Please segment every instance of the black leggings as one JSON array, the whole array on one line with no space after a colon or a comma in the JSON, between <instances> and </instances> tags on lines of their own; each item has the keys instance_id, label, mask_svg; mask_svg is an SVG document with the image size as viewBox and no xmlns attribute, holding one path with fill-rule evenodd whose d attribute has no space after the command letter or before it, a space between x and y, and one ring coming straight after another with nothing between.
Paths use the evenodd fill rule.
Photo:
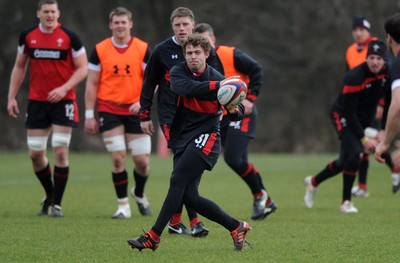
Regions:
<instances>
[{"instance_id":1,"label":"black leggings","mask_svg":"<svg viewBox=\"0 0 400 263\"><path fill-rule=\"evenodd\" d=\"M224 153L224 159L230 168L235 171L238 175L242 175L248 168L248 151L249 137L245 136L226 136L226 137L223 143Z\"/></svg>"},{"instance_id":2,"label":"black leggings","mask_svg":"<svg viewBox=\"0 0 400 263\"><path fill-rule=\"evenodd\" d=\"M216 204L210 200L199 195L198 188L203 172L208 166L206 162L196 153L190 150L187 150L174 155L174 167L173 174L170 181L170 187L158 217L152 229L156 234L160 235L175 211L176 211L182 202L186 204L203 216L211 220L220 224L230 231L232 231L238 226L238 221L234 219L226 213Z\"/></svg>"}]
</instances>

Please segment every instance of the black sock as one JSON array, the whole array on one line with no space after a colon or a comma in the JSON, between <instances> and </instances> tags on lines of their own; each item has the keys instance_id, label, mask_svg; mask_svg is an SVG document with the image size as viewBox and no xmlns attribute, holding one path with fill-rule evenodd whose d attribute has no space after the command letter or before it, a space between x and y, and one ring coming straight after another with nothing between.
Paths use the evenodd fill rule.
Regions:
<instances>
[{"instance_id":1,"label":"black sock","mask_svg":"<svg viewBox=\"0 0 400 263\"><path fill-rule=\"evenodd\" d=\"M337 166L337 161L332 161L319 173L315 176L315 183L318 185L324 181L336 175L342 171L342 168Z\"/></svg>"},{"instance_id":2,"label":"black sock","mask_svg":"<svg viewBox=\"0 0 400 263\"><path fill-rule=\"evenodd\" d=\"M360 162L358 173L358 180L359 184L362 184L366 185L367 183L367 175L369 164L369 158L368 154L363 154L363 155Z\"/></svg>"},{"instance_id":3,"label":"black sock","mask_svg":"<svg viewBox=\"0 0 400 263\"><path fill-rule=\"evenodd\" d=\"M60 205L61 207L61 203L66 186L68 180L69 174L69 167L59 167L55 166L54 169L54 193L55 197L54 202L55 205Z\"/></svg>"},{"instance_id":4,"label":"black sock","mask_svg":"<svg viewBox=\"0 0 400 263\"><path fill-rule=\"evenodd\" d=\"M125 198L127 197L128 181L128 175L125 169L124 171L123 171L119 173L112 173L112 177L114 185L114 186L118 199Z\"/></svg>"},{"instance_id":5,"label":"black sock","mask_svg":"<svg viewBox=\"0 0 400 263\"><path fill-rule=\"evenodd\" d=\"M389 167L392 172L393 172L394 166L393 161L390 154L385 153L385 154L382 155L382 156L385 160L386 165Z\"/></svg>"},{"instance_id":6,"label":"black sock","mask_svg":"<svg viewBox=\"0 0 400 263\"><path fill-rule=\"evenodd\" d=\"M135 195L139 197L143 197L144 189L145 185L147 181L148 177L146 177L139 175L134 169L133 173L135 182Z\"/></svg>"},{"instance_id":7,"label":"black sock","mask_svg":"<svg viewBox=\"0 0 400 263\"><path fill-rule=\"evenodd\" d=\"M185 205L190 222L191 221L196 218L198 217L198 216L195 210L190 207L186 205Z\"/></svg>"},{"instance_id":8,"label":"black sock","mask_svg":"<svg viewBox=\"0 0 400 263\"><path fill-rule=\"evenodd\" d=\"M54 199L54 188L53 183L51 177L51 169L49 163L45 168L40 171L36 172L35 173L38 179L42 185L45 191L46 195L46 199L52 202Z\"/></svg>"},{"instance_id":9,"label":"black sock","mask_svg":"<svg viewBox=\"0 0 400 263\"><path fill-rule=\"evenodd\" d=\"M342 200L351 200L351 189L355 180L355 177L353 173L351 173L343 172L343 185Z\"/></svg>"},{"instance_id":10,"label":"black sock","mask_svg":"<svg viewBox=\"0 0 400 263\"><path fill-rule=\"evenodd\" d=\"M241 174L240 175L240 176L245 182L251 190L251 191L253 195L258 194L260 193L262 189L258 182L259 182L259 180L256 175L253 165L250 163L248 163L248 166L245 172Z\"/></svg>"},{"instance_id":11,"label":"black sock","mask_svg":"<svg viewBox=\"0 0 400 263\"><path fill-rule=\"evenodd\" d=\"M259 186L264 190L266 190L265 186L263 185L262 178L259 172L257 170L256 175L256 176Z\"/></svg>"}]
</instances>

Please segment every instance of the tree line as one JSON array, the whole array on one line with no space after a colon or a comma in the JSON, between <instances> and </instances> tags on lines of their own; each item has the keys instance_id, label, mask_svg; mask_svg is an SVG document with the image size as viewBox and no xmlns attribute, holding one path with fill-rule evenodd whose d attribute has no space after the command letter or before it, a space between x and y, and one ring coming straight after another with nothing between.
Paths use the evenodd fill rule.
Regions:
<instances>
[{"instance_id":1,"label":"tree line","mask_svg":"<svg viewBox=\"0 0 400 263\"><path fill-rule=\"evenodd\" d=\"M134 23L133 34L150 43L150 48L172 35L169 17L172 10L181 5L193 9L197 23L204 22L210 23L214 28L218 44L235 46L250 55L261 63L264 69L264 83L259 97L256 103L259 113L256 142L251 143L251 150L263 152L293 152L302 153L335 151L339 146L328 115L329 109L341 87L345 71L344 53L348 45L352 44L351 29L352 18L356 15L365 15L372 24L371 34L385 40L383 21L400 7L400 1L390 0L386 1L360 0L347 1L343 0L315 1L295 0L285 1L273 0L269 1L249 0L245 1L231 0L228 5L223 0L189 1L157 0L137 1L100 0L72 1L59 0L61 15L60 22L78 33L84 44L89 55L97 42L109 36L108 13L117 6L124 6L132 11ZM36 1L21 0L17 1L3 0L0 4L0 75L2 86L1 92L0 129L0 151L14 151L26 149L26 132L24 126L24 119L28 90L28 75L17 97L21 112L17 120L9 117L6 109L9 80L16 54L19 34L21 30L37 23L36 10ZM74 131L70 149L77 151L95 151L104 150L99 136L95 137L87 135L83 132L84 92L85 87L84 82L79 85L77 91L81 120L80 126Z\"/></svg>"}]
</instances>

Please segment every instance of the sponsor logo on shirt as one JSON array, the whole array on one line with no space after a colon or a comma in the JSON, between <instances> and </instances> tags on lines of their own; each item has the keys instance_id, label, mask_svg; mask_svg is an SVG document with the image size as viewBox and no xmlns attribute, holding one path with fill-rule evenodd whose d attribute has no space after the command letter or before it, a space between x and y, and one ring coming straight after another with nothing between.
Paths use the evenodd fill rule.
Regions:
<instances>
[{"instance_id":1,"label":"sponsor logo on shirt","mask_svg":"<svg viewBox=\"0 0 400 263\"><path fill-rule=\"evenodd\" d=\"M68 51L67 50L47 49L30 49L29 53L31 58L34 59L42 59L61 60L66 60L67 58Z\"/></svg>"},{"instance_id":2,"label":"sponsor logo on shirt","mask_svg":"<svg viewBox=\"0 0 400 263\"><path fill-rule=\"evenodd\" d=\"M45 50L37 49L36 49L33 54L34 57L37 58L44 58L59 59L60 57L60 51Z\"/></svg>"}]
</instances>

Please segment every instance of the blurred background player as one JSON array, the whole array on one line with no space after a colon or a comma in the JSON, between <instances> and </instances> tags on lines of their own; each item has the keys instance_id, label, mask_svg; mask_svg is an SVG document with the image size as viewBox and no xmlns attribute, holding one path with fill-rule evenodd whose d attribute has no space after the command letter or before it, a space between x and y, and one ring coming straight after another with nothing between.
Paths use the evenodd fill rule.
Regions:
<instances>
[{"instance_id":1,"label":"blurred background player","mask_svg":"<svg viewBox=\"0 0 400 263\"><path fill-rule=\"evenodd\" d=\"M364 62L365 62L368 48L368 44L372 41L378 38L371 36L370 32L371 26L370 22L363 16L357 16L353 18L352 25L352 35L354 42L347 48L346 53L346 71L348 71Z\"/></svg>"},{"instance_id":2,"label":"blurred background player","mask_svg":"<svg viewBox=\"0 0 400 263\"><path fill-rule=\"evenodd\" d=\"M389 88L389 82L388 67L385 65L386 45L381 41L376 40L369 43L366 61L348 72L344 79L344 85L340 93L335 100L331 108L331 120L341 142L341 147L338 159L331 162L321 171L315 176L307 176L304 181L306 189L304 200L306 207L309 208L313 207L314 198L318 185L342 172L343 176L342 202L340 206L340 211L344 213L355 213L359 211L353 204L351 200L351 190L360 162L360 156L363 151L373 151L378 142L374 139L371 139L364 135L364 129L370 125L373 120L378 102L385 90Z\"/></svg>"},{"instance_id":3,"label":"blurred background player","mask_svg":"<svg viewBox=\"0 0 400 263\"><path fill-rule=\"evenodd\" d=\"M98 130L102 133L104 144L111 157L113 165L112 177L118 201L118 209L111 218L118 219L131 218L131 211L128 198L128 175L126 169L126 143L131 151L134 167L133 176L135 183L135 187L131 189L131 193L138 205L141 214L147 216L151 214L150 205L144 192L144 188L150 172L151 137L141 131L138 113L140 106L139 99L142 86L145 64L151 54L147 43L136 37L132 37L131 32L133 26L132 13L124 7L118 7L109 14L109 27L112 33L112 37L108 38L97 44L90 57L89 64L89 72L86 84L85 103L86 107L85 116L85 131L90 134L96 134ZM94 115L96 100L100 127L99 127Z\"/></svg>"},{"instance_id":4,"label":"blurred background player","mask_svg":"<svg viewBox=\"0 0 400 263\"><path fill-rule=\"evenodd\" d=\"M353 18L352 27L352 34L354 42L346 49L346 72L364 62L367 56L368 44L372 41L378 38L371 36L370 29L371 31L371 25L365 16L357 16ZM365 152L361 155L361 159L358 174L358 184L352 188L352 195L358 197L368 197L369 195L367 184L367 179L369 163L369 153ZM385 104L384 97L382 97L378 104L374 120L370 127L365 131L365 135L368 136L376 137L378 132L381 128L380 124L382 117L384 102ZM392 172L392 178L395 177L399 178L400 174L393 172L393 166L389 155L386 155L386 162Z\"/></svg>"},{"instance_id":5,"label":"blurred background player","mask_svg":"<svg viewBox=\"0 0 400 263\"><path fill-rule=\"evenodd\" d=\"M391 143L400 130L400 87L400 14L394 14L386 19L384 26L386 34L386 41L390 52L394 57L390 70L390 80L391 90L388 91L387 100L385 107L383 119L384 120L382 124L385 129L382 138L375 151L375 157L380 163L385 161L384 155L388 152ZM392 191L397 192L400 188L400 179L392 176ZM396 164L397 168L399 165L397 162Z\"/></svg>"},{"instance_id":6,"label":"blurred background player","mask_svg":"<svg viewBox=\"0 0 400 263\"><path fill-rule=\"evenodd\" d=\"M175 65L181 62L185 61L181 45L188 37L192 33L195 26L194 14L189 8L183 7L178 7L171 13L170 20L174 35L156 45L147 65L140 101L141 108L140 113L141 127L144 133L154 135L154 126L151 117L151 109L156 88L158 93L157 100L159 124L167 141L170 140L169 129L176 112L177 96L171 91L170 84L170 69ZM182 205L171 219L168 229L169 233L174 234L190 234L195 237L208 235L208 231L198 217L194 210L186 206L190 222L191 233L182 222ZM223 67L214 50L212 49L210 55L207 59L208 64L223 73Z\"/></svg>"},{"instance_id":7,"label":"blurred background player","mask_svg":"<svg viewBox=\"0 0 400 263\"><path fill-rule=\"evenodd\" d=\"M216 46L216 38L212 27L206 23L200 23L195 28L195 32L200 34L209 39L211 45L215 48L224 68L225 76L227 77L238 76L245 81L248 87L248 93L246 98L242 103L245 108L245 115L243 120L231 122L226 114L221 121L221 139L224 150L224 159L228 166L236 172L241 177L251 190L254 199L253 204L253 209L251 217L254 220L260 220L265 218L277 209L276 205L268 194L263 184L261 176L258 170L248 159L248 147L250 140L255 138L257 115L257 110L254 103L259 93L263 80L263 70L262 65L245 53L235 47L225 46Z\"/></svg>"},{"instance_id":8,"label":"blurred background player","mask_svg":"<svg viewBox=\"0 0 400 263\"><path fill-rule=\"evenodd\" d=\"M30 71L29 96L26 116L27 142L34 172L45 190L46 196L42 203L39 215L51 215L55 217L63 217L61 203L69 175L69 146L73 127L77 126L79 116L77 107L75 90L78 83L84 79L87 73L87 59L85 49L77 35L61 25L58 21L60 14L57 1L53 0L43 0L38 3L36 14L39 20L39 24L24 31L20 34L18 50L14 67L12 71L8 96L8 112L11 117L17 118L19 111L16 96L26 74L28 64ZM49 161L46 155L47 141L52 132L51 145L53 149L55 164L53 178Z\"/></svg>"}]
</instances>

